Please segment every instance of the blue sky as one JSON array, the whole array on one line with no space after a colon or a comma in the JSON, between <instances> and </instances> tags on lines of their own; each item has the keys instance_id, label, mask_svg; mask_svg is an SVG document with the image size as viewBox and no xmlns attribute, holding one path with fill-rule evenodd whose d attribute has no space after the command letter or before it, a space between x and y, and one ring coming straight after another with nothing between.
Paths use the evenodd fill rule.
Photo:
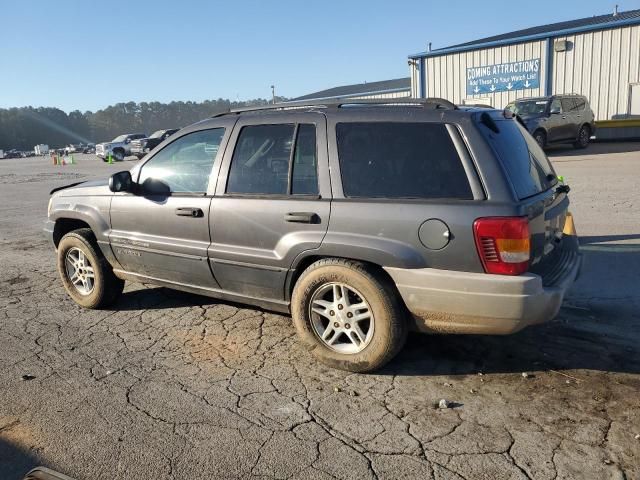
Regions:
<instances>
[{"instance_id":1,"label":"blue sky","mask_svg":"<svg viewBox=\"0 0 640 480\"><path fill-rule=\"evenodd\" d=\"M407 55L425 50L429 41L436 48L531 26L612 12L616 2L621 10L640 9L640 0L538 0L534 1L458 0L436 1L325 0L319 1L290 0L172 1L0 0L0 107L23 106L53 106L66 110L95 110L121 101L143 101L200 100L216 98L245 99L271 96L270 85L274 84L278 95L293 97L339 85L408 76Z\"/></svg>"}]
</instances>

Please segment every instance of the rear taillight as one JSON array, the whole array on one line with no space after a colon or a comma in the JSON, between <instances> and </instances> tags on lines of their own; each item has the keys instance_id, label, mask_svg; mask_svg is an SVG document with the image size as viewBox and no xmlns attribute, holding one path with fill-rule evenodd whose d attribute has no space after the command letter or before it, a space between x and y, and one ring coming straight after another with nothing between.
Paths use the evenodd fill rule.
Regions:
<instances>
[{"instance_id":1,"label":"rear taillight","mask_svg":"<svg viewBox=\"0 0 640 480\"><path fill-rule=\"evenodd\" d=\"M530 257L530 232L527 218L521 217L489 217L477 219L474 223L474 232L477 249L484 268L487 273L510 275L518 275L527 271Z\"/></svg>"}]
</instances>

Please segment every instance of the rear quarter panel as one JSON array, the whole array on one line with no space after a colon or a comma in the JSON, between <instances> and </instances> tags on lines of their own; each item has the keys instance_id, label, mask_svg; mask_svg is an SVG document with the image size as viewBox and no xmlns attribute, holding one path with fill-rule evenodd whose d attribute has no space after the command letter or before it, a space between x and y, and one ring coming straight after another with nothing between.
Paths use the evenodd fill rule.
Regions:
<instances>
[{"instance_id":1,"label":"rear quarter panel","mask_svg":"<svg viewBox=\"0 0 640 480\"><path fill-rule=\"evenodd\" d=\"M477 253L473 232L473 223L479 217L513 215L515 210L509 188L491 150L477 131L469 113L450 111L425 111L419 108L397 109L381 108L338 115L328 115L328 139L333 199L329 229L318 254L352 258L371 262L386 267L413 268L434 268L474 272L484 272ZM336 137L336 123L351 121L432 122L444 122L453 128L460 144L459 153L466 156L471 169L466 171L470 181L480 188L479 194L474 190L475 200L430 200L346 198L343 191ZM423 245L419 237L420 226L428 219L441 219L448 227L451 234L449 243L441 250L432 250Z\"/></svg>"}]
</instances>

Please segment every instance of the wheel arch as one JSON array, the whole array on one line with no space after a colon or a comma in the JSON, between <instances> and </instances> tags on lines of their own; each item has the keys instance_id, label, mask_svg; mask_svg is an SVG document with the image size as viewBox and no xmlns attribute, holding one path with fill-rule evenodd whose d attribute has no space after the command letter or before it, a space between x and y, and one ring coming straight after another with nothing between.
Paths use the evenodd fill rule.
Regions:
<instances>
[{"instance_id":1,"label":"wheel arch","mask_svg":"<svg viewBox=\"0 0 640 480\"><path fill-rule=\"evenodd\" d=\"M285 282L285 300L290 302L293 290L298 280L307 268L318 261L328 259L335 259L360 262L365 265L386 281L395 292L399 301L404 305L404 302L393 280L386 270L378 263L366 259L335 255L321 254L311 251L308 255L302 254L296 259L295 265L290 270Z\"/></svg>"},{"instance_id":2,"label":"wheel arch","mask_svg":"<svg viewBox=\"0 0 640 480\"><path fill-rule=\"evenodd\" d=\"M63 236L72 231L84 228L88 228L94 231L89 224L85 221L81 219L64 217L62 218L58 218L55 222L53 233L53 241L56 248L57 248Z\"/></svg>"}]
</instances>

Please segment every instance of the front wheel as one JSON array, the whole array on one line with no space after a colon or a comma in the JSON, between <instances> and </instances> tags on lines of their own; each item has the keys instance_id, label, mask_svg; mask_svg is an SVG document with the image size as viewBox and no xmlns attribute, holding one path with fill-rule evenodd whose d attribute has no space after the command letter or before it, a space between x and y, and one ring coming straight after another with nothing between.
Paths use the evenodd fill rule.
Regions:
<instances>
[{"instance_id":1,"label":"front wheel","mask_svg":"<svg viewBox=\"0 0 640 480\"><path fill-rule=\"evenodd\" d=\"M116 277L111 267L100 251L93 233L90 229L79 229L66 234L60 241L57 252L58 258L57 265L64 287L71 298L78 304L86 308L95 309L102 308L114 303L121 294L124 287L124 281Z\"/></svg>"},{"instance_id":2,"label":"front wheel","mask_svg":"<svg viewBox=\"0 0 640 480\"><path fill-rule=\"evenodd\" d=\"M113 158L117 161L123 161L125 157L125 155L123 151L121 150L115 150L113 153Z\"/></svg>"},{"instance_id":3,"label":"front wheel","mask_svg":"<svg viewBox=\"0 0 640 480\"><path fill-rule=\"evenodd\" d=\"M577 149L582 149L586 148L589 144L590 140L590 129L587 125L583 125L580 130L576 141L573 146Z\"/></svg>"},{"instance_id":4,"label":"front wheel","mask_svg":"<svg viewBox=\"0 0 640 480\"><path fill-rule=\"evenodd\" d=\"M541 148L545 148L547 142L547 138L545 132L541 130L535 131L533 136L536 141Z\"/></svg>"},{"instance_id":5,"label":"front wheel","mask_svg":"<svg viewBox=\"0 0 640 480\"><path fill-rule=\"evenodd\" d=\"M359 262L340 259L325 259L312 264L302 275L294 287L291 306L294 324L300 338L316 358L333 367L354 372L368 372L380 368L393 358L402 347L406 339L405 311L391 282L382 275L366 265Z\"/></svg>"}]
</instances>

